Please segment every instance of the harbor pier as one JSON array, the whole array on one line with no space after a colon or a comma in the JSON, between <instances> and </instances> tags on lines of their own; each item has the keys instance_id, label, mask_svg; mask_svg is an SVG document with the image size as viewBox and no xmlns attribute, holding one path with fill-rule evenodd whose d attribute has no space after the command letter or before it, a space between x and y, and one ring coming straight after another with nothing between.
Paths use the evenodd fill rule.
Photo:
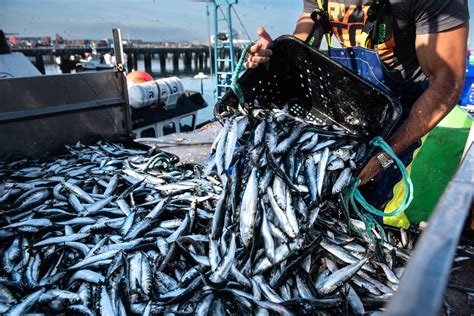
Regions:
<instances>
[{"instance_id":1,"label":"harbor pier","mask_svg":"<svg viewBox=\"0 0 474 316\"><path fill-rule=\"evenodd\" d=\"M151 74L156 73L164 74L168 73L167 68L167 59L171 59L172 63L172 71L175 75L182 71L189 73L201 71L207 71L213 63L213 50L206 46L195 46L193 47L125 47L124 51L127 56L126 61L127 71L138 70L143 70ZM36 48L23 48L13 49L13 51L22 53L26 56L33 58L33 62L41 73L45 74L45 66L44 57L60 57L60 68L63 73L69 73L75 68L79 58L84 58L87 53L92 53L93 49L88 47L67 47L63 48L41 47ZM97 48L95 51L100 54L110 53L113 49L105 47L103 48ZM153 60L159 60L160 69L153 69ZM139 65L137 60L144 60L144 69L138 69ZM236 54L240 55L241 49L236 49ZM180 69L180 60L184 66L184 69ZM219 58L229 58L229 56L222 56ZM71 56L78 57L72 59Z\"/></svg>"}]
</instances>

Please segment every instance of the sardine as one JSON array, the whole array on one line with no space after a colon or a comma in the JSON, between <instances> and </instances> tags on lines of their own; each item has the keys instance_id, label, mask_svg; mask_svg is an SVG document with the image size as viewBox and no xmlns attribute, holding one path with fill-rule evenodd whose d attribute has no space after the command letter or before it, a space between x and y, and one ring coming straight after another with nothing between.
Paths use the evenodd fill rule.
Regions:
<instances>
[{"instance_id":1,"label":"sardine","mask_svg":"<svg viewBox=\"0 0 474 316\"><path fill-rule=\"evenodd\" d=\"M341 193L344 189L348 187L351 179L352 172L350 168L345 168L340 174L332 189L332 194L335 195Z\"/></svg>"},{"instance_id":2,"label":"sardine","mask_svg":"<svg viewBox=\"0 0 474 316\"><path fill-rule=\"evenodd\" d=\"M257 169L253 168L251 173L242 199L242 203L240 213L240 228L241 238L243 243L245 247L248 247L253 236L254 232L254 227L253 227L257 209L258 197L258 193L257 189L258 185L257 178Z\"/></svg>"},{"instance_id":3,"label":"sardine","mask_svg":"<svg viewBox=\"0 0 474 316\"><path fill-rule=\"evenodd\" d=\"M334 272L326 278L321 287L316 290L322 295L327 295L333 292L344 284L348 280L354 275L369 261L365 258L361 260L343 268Z\"/></svg>"}]
</instances>

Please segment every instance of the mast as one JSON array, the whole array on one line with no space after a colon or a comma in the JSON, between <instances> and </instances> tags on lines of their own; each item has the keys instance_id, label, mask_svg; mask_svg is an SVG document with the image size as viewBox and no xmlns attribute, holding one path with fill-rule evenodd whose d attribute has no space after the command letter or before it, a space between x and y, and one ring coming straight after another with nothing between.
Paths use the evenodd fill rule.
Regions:
<instances>
[{"instance_id":1,"label":"mast","mask_svg":"<svg viewBox=\"0 0 474 316\"><path fill-rule=\"evenodd\" d=\"M238 0L214 0L207 3L208 8L212 10L213 14L214 28L214 68L215 84L214 95L216 100L220 100L230 86L231 77L235 67L235 52L233 44L232 6L238 3Z\"/></svg>"}]
</instances>

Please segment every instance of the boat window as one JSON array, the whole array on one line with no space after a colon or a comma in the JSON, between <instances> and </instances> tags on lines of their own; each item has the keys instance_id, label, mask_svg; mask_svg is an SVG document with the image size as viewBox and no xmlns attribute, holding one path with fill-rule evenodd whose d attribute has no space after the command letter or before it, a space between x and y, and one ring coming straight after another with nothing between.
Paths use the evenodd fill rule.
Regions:
<instances>
[{"instance_id":1,"label":"boat window","mask_svg":"<svg viewBox=\"0 0 474 316\"><path fill-rule=\"evenodd\" d=\"M180 120L180 131L183 132L188 132L193 130L194 128L195 115L190 115L185 117Z\"/></svg>"},{"instance_id":2,"label":"boat window","mask_svg":"<svg viewBox=\"0 0 474 316\"><path fill-rule=\"evenodd\" d=\"M150 137L156 137L156 133L154 128L150 128L145 130L144 130L140 133L139 137L141 138Z\"/></svg>"},{"instance_id":3,"label":"boat window","mask_svg":"<svg viewBox=\"0 0 474 316\"><path fill-rule=\"evenodd\" d=\"M167 135L169 134L176 133L176 127L174 122L171 122L163 126L163 135Z\"/></svg>"}]
</instances>

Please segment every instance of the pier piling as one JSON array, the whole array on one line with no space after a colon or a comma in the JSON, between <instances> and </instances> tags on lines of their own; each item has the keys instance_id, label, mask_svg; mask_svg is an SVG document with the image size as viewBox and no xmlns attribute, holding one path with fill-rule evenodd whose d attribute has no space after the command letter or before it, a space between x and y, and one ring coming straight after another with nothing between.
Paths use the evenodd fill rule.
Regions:
<instances>
[{"instance_id":1,"label":"pier piling","mask_svg":"<svg viewBox=\"0 0 474 316\"><path fill-rule=\"evenodd\" d=\"M158 46L154 47L127 47L123 49L127 57L127 71L138 70L138 59L143 58L144 62L141 70L149 72L158 72L158 69L153 69L153 59L155 56L160 59L160 73L167 74L166 65L168 57L172 57L173 73L178 74L180 70L180 64L183 63L185 72L189 73L208 70L209 58L213 59L215 57L209 54L208 47L203 46L185 47L173 47ZM91 53L93 48L87 47L70 47L56 48L42 47L40 48L25 48L13 49L14 52L20 52L28 56L33 58L33 62L41 73L45 73L44 60L44 56L49 56L48 58L53 56L62 58L60 67L63 73L69 73L72 69L76 69L78 61L80 56L84 57L86 53ZM102 54L110 52L110 48L106 47L101 47L96 49L97 53Z\"/></svg>"},{"instance_id":2,"label":"pier piling","mask_svg":"<svg viewBox=\"0 0 474 316\"><path fill-rule=\"evenodd\" d=\"M185 73L191 73L192 71L192 53L185 53L184 56L184 69Z\"/></svg>"},{"instance_id":3,"label":"pier piling","mask_svg":"<svg viewBox=\"0 0 474 316\"><path fill-rule=\"evenodd\" d=\"M198 60L199 62L199 70L201 71L205 70L203 69L204 61L203 54L199 54Z\"/></svg>"},{"instance_id":4,"label":"pier piling","mask_svg":"<svg viewBox=\"0 0 474 316\"><path fill-rule=\"evenodd\" d=\"M194 68L197 72L198 68L198 55L199 55L196 51L194 54Z\"/></svg>"},{"instance_id":5,"label":"pier piling","mask_svg":"<svg viewBox=\"0 0 474 316\"><path fill-rule=\"evenodd\" d=\"M159 55L160 63L160 73L164 74L167 73L166 66L166 59L167 55L166 53L162 53Z\"/></svg>"},{"instance_id":6,"label":"pier piling","mask_svg":"<svg viewBox=\"0 0 474 316\"><path fill-rule=\"evenodd\" d=\"M133 70L133 56L130 52L130 54L127 54L127 64L128 72L132 72Z\"/></svg>"},{"instance_id":7,"label":"pier piling","mask_svg":"<svg viewBox=\"0 0 474 316\"><path fill-rule=\"evenodd\" d=\"M133 68L134 70L138 70L138 53L132 53L133 57Z\"/></svg>"},{"instance_id":8,"label":"pier piling","mask_svg":"<svg viewBox=\"0 0 474 316\"><path fill-rule=\"evenodd\" d=\"M60 64L60 68L62 73L71 73L71 69L75 69L76 62L73 60L71 60L70 55L61 55L60 58L61 63Z\"/></svg>"},{"instance_id":9,"label":"pier piling","mask_svg":"<svg viewBox=\"0 0 474 316\"><path fill-rule=\"evenodd\" d=\"M178 53L174 53L173 56L173 72L174 74L178 74L179 72L179 60L180 54Z\"/></svg>"},{"instance_id":10,"label":"pier piling","mask_svg":"<svg viewBox=\"0 0 474 316\"><path fill-rule=\"evenodd\" d=\"M146 53L144 56L144 61L145 71L150 74L152 74L152 57L150 53Z\"/></svg>"},{"instance_id":11,"label":"pier piling","mask_svg":"<svg viewBox=\"0 0 474 316\"><path fill-rule=\"evenodd\" d=\"M45 73L45 67L43 57L42 55L36 55L35 60L35 65L38 70L44 75Z\"/></svg>"}]
</instances>

